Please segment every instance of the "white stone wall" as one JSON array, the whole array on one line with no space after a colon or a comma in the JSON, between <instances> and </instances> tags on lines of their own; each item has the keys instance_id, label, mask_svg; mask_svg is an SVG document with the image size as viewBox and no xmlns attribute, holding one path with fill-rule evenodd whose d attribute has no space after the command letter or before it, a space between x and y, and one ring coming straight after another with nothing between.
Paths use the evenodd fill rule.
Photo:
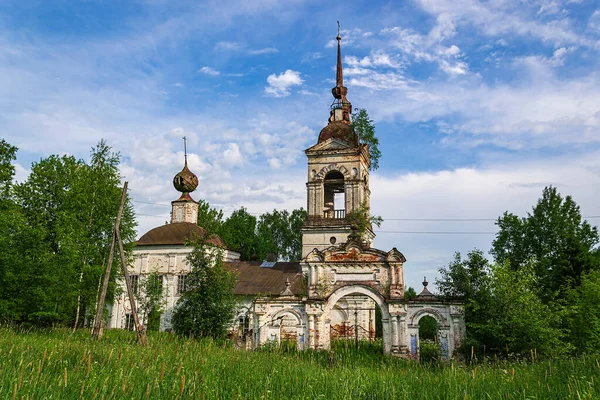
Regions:
<instances>
[{"instance_id":1,"label":"white stone wall","mask_svg":"<svg viewBox=\"0 0 600 400\"><path fill-rule=\"evenodd\" d=\"M180 296L177 292L178 276L189 274L190 268L187 261L187 257L194 248L180 245L182 246L140 246L134 249L134 257L132 262L128 267L128 274L136 275L143 279L153 272L159 274L162 278L165 301L164 313L161 318L161 330L168 330L171 326L171 316L175 305ZM123 293L116 297L110 309L109 328L126 328L126 315L131 313L130 303L127 293L125 282L118 278L117 283ZM224 250L224 262L239 261L239 253L228 250Z\"/></svg>"}]
</instances>

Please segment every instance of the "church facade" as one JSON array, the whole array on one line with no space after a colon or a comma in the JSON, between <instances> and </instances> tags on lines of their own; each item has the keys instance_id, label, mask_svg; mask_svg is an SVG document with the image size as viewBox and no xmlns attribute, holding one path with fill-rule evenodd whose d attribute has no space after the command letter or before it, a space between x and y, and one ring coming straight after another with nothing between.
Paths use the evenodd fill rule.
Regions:
<instances>
[{"instance_id":1,"label":"church facade","mask_svg":"<svg viewBox=\"0 0 600 400\"><path fill-rule=\"evenodd\" d=\"M235 290L240 299L239 316L232 324L232 335L240 346L251 349L285 340L295 342L298 349L328 349L332 339L372 340L381 336L385 353L404 357L417 356L419 347L419 321L427 315L437 322L437 341L445 358L451 357L463 339L465 331L463 306L459 303L443 302L428 291L425 280L423 292L411 301L404 300L404 255L395 248L385 251L371 247L375 236L370 222L369 147L360 142L351 122L352 105L347 98L348 89L344 86L340 44L341 38L338 33L336 85L332 90L333 97L328 124L320 133L316 144L307 149L307 219L302 229L302 260L298 262L239 262L239 254L226 249L220 238L213 238L212 244L223 249L226 267L236 271L239 277ZM186 257L191 251L185 240L204 232L197 224L197 204L189 194L197 188L198 179L187 167L187 158L184 168L174 179L174 187L183 194L173 203L171 223L151 230L138 240L129 272L135 281L151 273L159 274L167 304L160 323L161 330L169 330L172 310L185 287L185 275L190 271ZM124 294L114 300L109 323L109 328L128 328L131 322L128 298Z\"/></svg>"}]
</instances>

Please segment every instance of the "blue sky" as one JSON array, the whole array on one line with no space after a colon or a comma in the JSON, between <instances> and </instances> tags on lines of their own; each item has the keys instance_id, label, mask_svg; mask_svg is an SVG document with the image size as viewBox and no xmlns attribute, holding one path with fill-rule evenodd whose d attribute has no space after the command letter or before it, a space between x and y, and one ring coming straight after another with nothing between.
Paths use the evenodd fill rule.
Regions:
<instances>
[{"instance_id":1,"label":"blue sky","mask_svg":"<svg viewBox=\"0 0 600 400\"><path fill-rule=\"evenodd\" d=\"M586 216L600 216L600 42L600 11L597 1L421 0L400 2L240 1L184 1L143 0L126 2L108 1L0 1L0 136L19 147L17 180L25 179L32 162L57 152L87 158L91 147L102 138L123 155L122 173L129 183L139 217L139 233L168 220L169 202L177 197L170 180L182 165L182 135L189 138L190 165L201 180L196 196L229 212L243 205L256 214L275 209L305 206L306 159L302 151L316 142L317 135L326 123L334 78L336 20L341 20L345 81L353 107L366 108L374 121L384 157L371 180L373 212L385 219L374 245L385 250L395 246L406 255L405 275L408 283L419 288L423 274L433 281L437 269L451 259L454 251L489 250L495 227L492 221L405 221L409 218L453 219L468 218L496 219L505 209L523 216L536 201L545 185L554 184L563 194L572 194ZM444 234L439 232L485 232L481 234Z\"/></svg>"}]
</instances>

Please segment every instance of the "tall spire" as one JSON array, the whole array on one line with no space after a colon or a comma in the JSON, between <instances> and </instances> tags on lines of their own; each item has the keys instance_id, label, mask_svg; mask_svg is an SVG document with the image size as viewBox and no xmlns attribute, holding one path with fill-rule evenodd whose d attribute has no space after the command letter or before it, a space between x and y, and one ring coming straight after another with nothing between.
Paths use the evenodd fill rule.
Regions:
<instances>
[{"instance_id":1,"label":"tall spire","mask_svg":"<svg viewBox=\"0 0 600 400\"><path fill-rule=\"evenodd\" d=\"M336 87L343 87L343 77L342 68L341 47L341 43L340 26L339 21L337 21L338 29L338 33L336 38L338 43L337 61L336 78Z\"/></svg>"},{"instance_id":2,"label":"tall spire","mask_svg":"<svg viewBox=\"0 0 600 400\"><path fill-rule=\"evenodd\" d=\"M338 43L336 75L336 86L332 90L334 100L331 106L331 114L328 122L340 122L348 124L351 124L350 116L352 109L351 103L347 100L346 96L348 91L343 82L342 60L341 51L341 41L340 26L339 21L337 21L338 27L338 31L336 39Z\"/></svg>"}]
</instances>

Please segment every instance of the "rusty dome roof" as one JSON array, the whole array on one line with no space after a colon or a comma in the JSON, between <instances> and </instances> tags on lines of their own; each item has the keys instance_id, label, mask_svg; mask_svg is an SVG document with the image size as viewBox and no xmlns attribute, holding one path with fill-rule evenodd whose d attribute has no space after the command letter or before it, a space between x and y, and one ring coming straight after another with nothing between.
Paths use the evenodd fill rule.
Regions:
<instances>
[{"instance_id":1,"label":"rusty dome roof","mask_svg":"<svg viewBox=\"0 0 600 400\"><path fill-rule=\"evenodd\" d=\"M197 237L199 238L203 237L206 233L204 229L196 224L188 222L178 222L164 225L153 229L144 234L137 242L137 246L162 245L183 245ZM215 236L208 240L207 242L216 246L226 248L225 244L221 238L215 235Z\"/></svg>"},{"instance_id":2,"label":"rusty dome roof","mask_svg":"<svg viewBox=\"0 0 600 400\"><path fill-rule=\"evenodd\" d=\"M318 140L318 143L324 142L330 138L336 138L344 140L348 142L356 144L357 142L357 136L352 125L339 121L334 121L336 122L331 122L325 127L321 130Z\"/></svg>"}]
</instances>

